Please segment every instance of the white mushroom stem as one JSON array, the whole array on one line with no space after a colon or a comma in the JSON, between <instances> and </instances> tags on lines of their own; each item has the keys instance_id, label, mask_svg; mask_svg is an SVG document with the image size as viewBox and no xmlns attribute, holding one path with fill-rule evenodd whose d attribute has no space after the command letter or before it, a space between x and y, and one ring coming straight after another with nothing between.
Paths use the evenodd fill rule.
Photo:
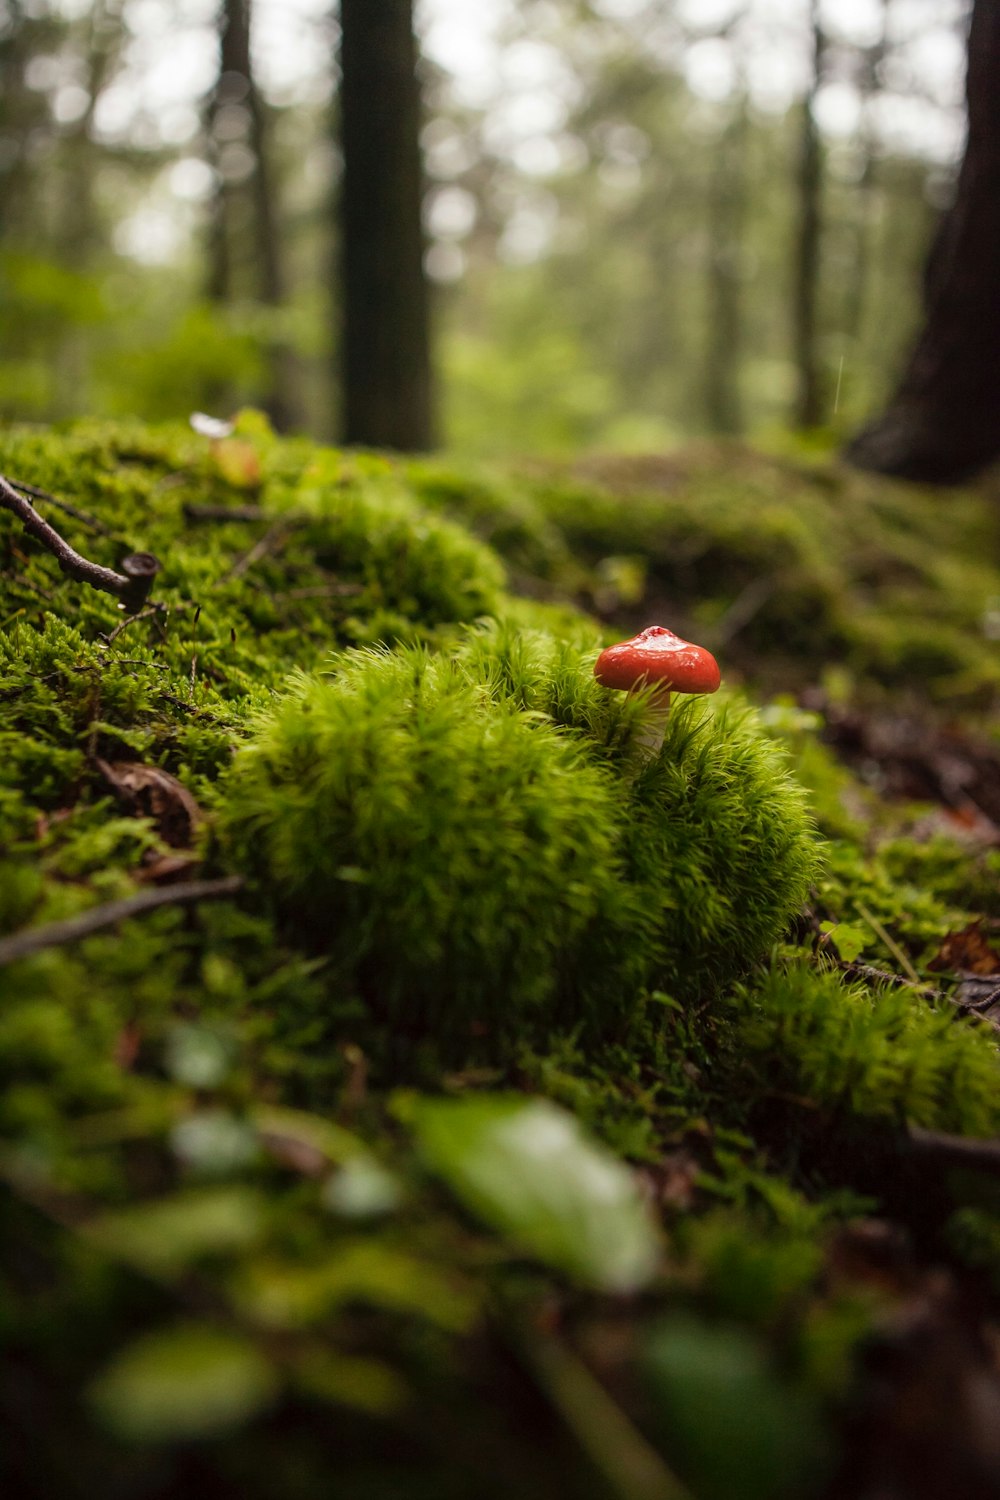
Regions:
<instances>
[{"instance_id":1,"label":"white mushroom stem","mask_svg":"<svg viewBox=\"0 0 1000 1500\"><path fill-rule=\"evenodd\" d=\"M645 704L646 714L637 731L634 742L641 764L645 764L657 756L662 746L672 697L670 683L661 683L656 685L646 698Z\"/></svg>"}]
</instances>

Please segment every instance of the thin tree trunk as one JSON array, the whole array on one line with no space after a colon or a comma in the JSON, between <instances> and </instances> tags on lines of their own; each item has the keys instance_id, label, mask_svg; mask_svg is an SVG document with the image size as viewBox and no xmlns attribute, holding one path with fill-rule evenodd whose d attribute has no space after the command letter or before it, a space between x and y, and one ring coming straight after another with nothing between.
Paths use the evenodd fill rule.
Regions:
<instances>
[{"instance_id":1,"label":"thin tree trunk","mask_svg":"<svg viewBox=\"0 0 1000 1500\"><path fill-rule=\"evenodd\" d=\"M858 141L862 156L862 169L857 185L854 224L854 269L845 288L843 319L844 331L853 339L858 339L864 325L872 276L875 205L878 182L877 136L872 107L880 86L879 73L888 51L891 0L881 0L881 21L879 35L874 44L866 50L859 88L861 116Z\"/></svg>"},{"instance_id":2,"label":"thin tree trunk","mask_svg":"<svg viewBox=\"0 0 1000 1500\"><path fill-rule=\"evenodd\" d=\"M743 428L739 381L742 344L741 250L746 204L746 151L748 127L745 98L733 105L733 113L723 133L710 186L708 213L709 226L707 343L705 369L705 393L706 413L710 430L723 434L738 434Z\"/></svg>"},{"instance_id":3,"label":"thin tree trunk","mask_svg":"<svg viewBox=\"0 0 1000 1500\"><path fill-rule=\"evenodd\" d=\"M429 292L423 265L424 239L422 224L423 173L419 139L421 106L411 0L341 0L341 137L344 161L340 205L343 318L340 359L344 440L349 443L412 450L431 448L434 441L429 322Z\"/></svg>"},{"instance_id":4,"label":"thin tree trunk","mask_svg":"<svg viewBox=\"0 0 1000 1500\"><path fill-rule=\"evenodd\" d=\"M822 80L827 41L820 22L817 0L810 0L812 47L812 69L809 86L802 102L800 148L798 177L799 217L794 278L794 345L798 382L794 419L798 429L819 427L824 415L821 373L817 344L822 225L822 147L815 116L815 102Z\"/></svg>"},{"instance_id":5,"label":"thin tree trunk","mask_svg":"<svg viewBox=\"0 0 1000 1500\"><path fill-rule=\"evenodd\" d=\"M858 467L939 484L963 481L1000 455L1000 88L1000 4L995 0L975 0L970 27L967 76L968 136L955 199L936 235L925 273L925 322L899 387L885 414L853 440L845 456Z\"/></svg>"},{"instance_id":6,"label":"thin tree trunk","mask_svg":"<svg viewBox=\"0 0 1000 1500\"><path fill-rule=\"evenodd\" d=\"M278 310L285 301L285 280L273 185L268 155L264 106L253 73L250 34L252 0L223 0L219 14L220 74L210 112L209 128L218 169L219 155L215 127L221 111L232 103L246 109L248 121L246 142L255 164L246 189L229 184L221 171L213 205L210 232L209 297L220 302L232 301L236 294L234 209L240 196L248 195L252 206L252 272L248 289L265 305ZM294 379L292 356L281 340L275 339L267 352L272 385L265 405L277 428L286 429L291 423L294 404L291 389Z\"/></svg>"}]
</instances>

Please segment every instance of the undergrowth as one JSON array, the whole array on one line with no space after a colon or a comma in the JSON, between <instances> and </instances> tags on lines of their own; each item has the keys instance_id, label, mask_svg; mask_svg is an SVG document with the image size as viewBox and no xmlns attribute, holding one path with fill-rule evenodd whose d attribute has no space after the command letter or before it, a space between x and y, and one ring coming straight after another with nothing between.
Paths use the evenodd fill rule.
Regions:
<instances>
[{"instance_id":1,"label":"undergrowth","mask_svg":"<svg viewBox=\"0 0 1000 1500\"><path fill-rule=\"evenodd\" d=\"M995 1034L954 1005L935 957L948 935L997 913L998 856L941 835L915 837L912 810L889 810L819 743L817 718L786 699L754 713L734 677L793 686L828 675L827 650L862 692L928 690L987 716L999 679L981 622L1000 581L984 559L992 521L973 496L950 502L736 451L706 450L678 462L478 474L277 440L253 413L226 439L108 424L0 433L0 471L50 492L37 505L81 551L110 566L137 548L161 557L156 610L127 621L109 599L61 578L54 561L0 511L0 940L191 876L246 875L239 897L162 909L0 967L1 1474L12 1494L82 1496L97 1483L131 1499L183 1493L313 1496L336 1482L355 1496L666 1495L679 1473L693 1496L817 1494L834 1473L863 1346L901 1289L844 1264L840 1238L891 1201L921 1249L1000 1280L1000 1206L978 1180L950 1180L906 1202L894 1173L913 1128L977 1136L998 1130ZM640 624L654 599L671 626L725 642L722 705L674 705L662 751L645 763L635 747L646 704L598 688L590 666L607 632L576 606ZM886 1200L866 1146L877 1139Z\"/></svg>"}]
</instances>

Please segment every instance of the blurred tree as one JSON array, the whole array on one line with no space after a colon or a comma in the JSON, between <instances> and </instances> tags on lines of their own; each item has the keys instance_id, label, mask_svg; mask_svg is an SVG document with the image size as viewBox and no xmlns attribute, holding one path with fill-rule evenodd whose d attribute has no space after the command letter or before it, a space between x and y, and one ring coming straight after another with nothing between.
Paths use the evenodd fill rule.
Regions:
<instances>
[{"instance_id":1,"label":"blurred tree","mask_svg":"<svg viewBox=\"0 0 1000 1500\"><path fill-rule=\"evenodd\" d=\"M820 362L817 345L822 239L823 147L815 112L817 96L823 82L827 40L820 18L818 0L809 0L809 17L811 41L811 63L808 84L800 105L800 137L797 179L798 197L798 220L795 256L793 316L797 387L794 417L796 426L806 430L820 426L824 417L824 408Z\"/></svg>"},{"instance_id":2,"label":"blurred tree","mask_svg":"<svg viewBox=\"0 0 1000 1500\"><path fill-rule=\"evenodd\" d=\"M217 17L220 62L218 79L209 101L207 125L210 159L216 184L211 206L208 292L211 300L227 304L242 296L256 298L267 308L277 311L285 301L284 259L275 186L269 160L265 108L256 83L251 52L252 0L222 0ZM283 340L272 333L268 341L269 390L263 401L276 427L283 431L293 424L297 414L292 356Z\"/></svg>"},{"instance_id":3,"label":"blurred tree","mask_svg":"<svg viewBox=\"0 0 1000 1500\"><path fill-rule=\"evenodd\" d=\"M860 467L917 480L944 483L961 482L1000 455L1000 93L1000 4L995 0L975 0L969 29L967 78L968 134L954 201L940 224L925 271L925 322L898 388L884 414L856 437L847 450L848 459Z\"/></svg>"},{"instance_id":4,"label":"blurred tree","mask_svg":"<svg viewBox=\"0 0 1000 1500\"><path fill-rule=\"evenodd\" d=\"M425 241L422 221L423 175L420 144L421 102L412 0L341 0L340 104L343 169L340 198L342 326L340 358L344 442L408 450L429 449L434 441L428 286L424 266Z\"/></svg>"}]
</instances>

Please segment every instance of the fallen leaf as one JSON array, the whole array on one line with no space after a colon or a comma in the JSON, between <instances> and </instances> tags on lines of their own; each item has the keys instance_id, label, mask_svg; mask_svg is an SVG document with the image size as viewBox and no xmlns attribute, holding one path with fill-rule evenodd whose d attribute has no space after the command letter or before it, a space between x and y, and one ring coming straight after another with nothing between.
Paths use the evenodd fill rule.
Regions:
<instances>
[{"instance_id":1,"label":"fallen leaf","mask_svg":"<svg viewBox=\"0 0 1000 1500\"><path fill-rule=\"evenodd\" d=\"M96 765L130 815L151 817L161 837L174 848L188 848L192 844L195 831L204 818L201 810L192 796L175 777L159 768L136 762L107 762L98 758Z\"/></svg>"},{"instance_id":2,"label":"fallen leaf","mask_svg":"<svg viewBox=\"0 0 1000 1500\"><path fill-rule=\"evenodd\" d=\"M222 479L234 488L252 490L259 488L261 481L261 470L259 457L255 449L249 442L237 437L227 437L212 443L212 460L215 468Z\"/></svg>"},{"instance_id":3,"label":"fallen leaf","mask_svg":"<svg viewBox=\"0 0 1000 1500\"><path fill-rule=\"evenodd\" d=\"M939 951L926 967L937 972L945 971L976 975L987 975L1000 974L1000 955L991 947L986 935L982 919L977 919L965 928L948 934L944 939Z\"/></svg>"}]
</instances>

